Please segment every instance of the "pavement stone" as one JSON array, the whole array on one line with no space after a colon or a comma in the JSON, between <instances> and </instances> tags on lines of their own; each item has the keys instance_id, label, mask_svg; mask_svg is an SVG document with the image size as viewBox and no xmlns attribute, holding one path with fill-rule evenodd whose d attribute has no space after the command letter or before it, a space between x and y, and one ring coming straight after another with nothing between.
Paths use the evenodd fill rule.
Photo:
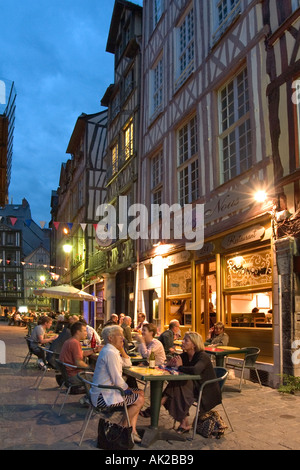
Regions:
<instances>
[{"instance_id":1,"label":"pavement stone","mask_svg":"<svg viewBox=\"0 0 300 470\"><path fill-rule=\"evenodd\" d=\"M0 339L6 343L6 364L0 365L0 450L95 450L105 453L96 447L98 417L92 419L86 432L84 441L81 447L78 445L87 408L79 404L80 395L69 396L61 417L57 415L58 406L52 411L52 405L56 396L57 386L53 371L48 373L42 383L40 390L34 390L33 385L40 372L36 365L36 359L32 359L27 369L22 370L21 366L27 353L27 346L25 340L26 330L21 327L8 326L5 322L0 322ZM228 429L220 440L204 438L198 435L193 441L188 438L185 442L158 441L147 450L154 453L157 451L169 454L205 450L300 450L300 396L283 395L268 387L260 388L258 384L247 381L240 394L238 390L238 379L228 380L223 393L223 401L235 432ZM170 430L174 422L162 407L160 417L160 425ZM149 419L139 418L138 426L144 426L150 423ZM146 451L139 445L135 445L133 451ZM226 421L221 405L217 409ZM112 420L117 420L119 415L115 414ZM148 394L145 402L149 402Z\"/></svg>"}]
</instances>

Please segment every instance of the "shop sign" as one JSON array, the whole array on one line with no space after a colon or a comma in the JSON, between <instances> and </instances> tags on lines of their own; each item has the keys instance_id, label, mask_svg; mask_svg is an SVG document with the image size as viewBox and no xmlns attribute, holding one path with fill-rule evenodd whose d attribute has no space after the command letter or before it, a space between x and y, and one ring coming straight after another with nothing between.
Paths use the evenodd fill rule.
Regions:
<instances>
[{"instance_id":1,"label":"shop sign","mask_svg":"<svg viewBox=\"0 0 300 470\"><path fill-rule=\"evenodd\" d=\"M225 237L222 242L222 247L226 249L234 248L234 247L250 243L261 240L265 232L264 227L258 225L253 227L230 234Z\"/></svg>"},{"instance_id":2,"label":"shop sign","mask_svg":"<svg viewBox=\"0 0 300 470\"><path fill-rule=\"evenodd\" d=\"M202 257L210 255L214 252L215 248L215 246L213 243L209 242L210 243L205 243L202 249L197 251L196 254L197 257Z\"/></svg>"},{"instance_id":3,"label":"shop sign","mask_svg":"<svg viewBox=\"0 0 300 470\"><path fill-rule=\"evenodd\" d=\"M245 208L250 205L249 195L247 195L247 191L243 191L239 192L230 191L221 196L220 196L205 204L204 213L204 218L205 224L210 223L216 220L221 219L235 212Z\"/></svg>"},{"instance_id":4,"label":"shop sign","mask_svg":"<svg viewBox=\"0 0 300 470\"><path fill-rule=\"evenodd\" d=\"M191 253L187 251L183 251L181 252L167 257L167 262L168 266L170 266L190 261L191 255Z\"/></svg>"}]
</instances>

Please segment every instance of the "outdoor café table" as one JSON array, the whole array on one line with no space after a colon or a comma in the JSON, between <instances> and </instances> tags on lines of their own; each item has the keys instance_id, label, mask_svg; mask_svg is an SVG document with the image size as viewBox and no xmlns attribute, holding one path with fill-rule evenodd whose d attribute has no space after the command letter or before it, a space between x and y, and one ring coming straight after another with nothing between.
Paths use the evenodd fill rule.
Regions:
<instances>
[{"instance_id":1,"label":"outdoor caf\u00e9 table","mask_svg":"<svg viewBox=\"0 0 300 470\"><path fill-rule=\"evenodd\" d=\"M147 363L148 362L147 358L143 358L141 354L130 355L129 353L129 357L130 359L132 364L137 364L143 362Z\"/></svg>"},{"instance_id":2,"label":"outdoor caf\u00e9 table","mask_svg":"<svg viewBox=\"0 0 300 470\"><path fill-rule=\"evenodd\" d=\"M205 346L205 351L209 354L211 354L215 356L216 360L216 366L219 367L224 367L224 358L229 355L236 354L244 354L247 352L247 348L243 348L243 349L235 347L225 346L220 346L216 347L212 346Z\"/></svg>"},{"instance_id":3,"label":"outdoor caf\u00e9 table","mask_svg":"<svg viewBox=\"0 0 300 470\"><path fill-rule=\"evenodd\" d=\"M148 367L142 366L134 366L124 368L124 374L146 382L150 381L150 395L151 417L151 425L144 430L141 446L148 447L157 440L177 440L182 441L186 439L182 436L178 435L174 430L168 430L158 427L163 385L165 381L177 381L198 380L202 379L200 375L191 375L180 373L178 375L174 375L167 371L159 368L151 369Z\"/></svg>"},{"instance_id":4,"label":"outdoor caf\u00e9 table","mask_svg":"<svg viewBox=\"0 0 300 470\"><path fill-rule=\"evenodd\" d=\"M132 364L138 364L143 362L147 362L147 359L143 358L140 354L138 354L134 356L129 356ZM97 360L99 356L99 353L96 353L89 356L89 363L91 367L95 367ZM89 347L88 347L82 347L83 352L84 351L89 351L93 349Z\"/></svg>"}]
</instances>

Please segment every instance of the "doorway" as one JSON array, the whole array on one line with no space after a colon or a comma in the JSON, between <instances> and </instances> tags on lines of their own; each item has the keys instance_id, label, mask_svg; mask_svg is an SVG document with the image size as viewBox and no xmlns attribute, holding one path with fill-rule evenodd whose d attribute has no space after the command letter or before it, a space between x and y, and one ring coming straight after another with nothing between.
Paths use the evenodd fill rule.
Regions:
<instances>
[{"instance_id":1,"label":"doorway","mask_svg":"<svg viewBox=\"0 0 300 470\"><path fill-rule=\"evenodd\" d=\"M196 331L200 333L205 342L209 329L213 326L216 321L216 286L216 261L214 260L201 263L196 266L196 277L197 281L196 294Z\"/></svg>"}]
</instances>

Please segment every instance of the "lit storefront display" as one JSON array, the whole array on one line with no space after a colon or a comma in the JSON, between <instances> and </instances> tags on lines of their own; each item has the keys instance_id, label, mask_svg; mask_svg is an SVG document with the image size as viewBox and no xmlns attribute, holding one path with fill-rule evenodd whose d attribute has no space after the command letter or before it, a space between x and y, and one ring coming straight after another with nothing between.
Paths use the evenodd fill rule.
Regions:
<instances>
[{"instance_id":1,"label":"lit storefront display","mask_svg":"<svg viewBox=\"0 0 300 470\"><path fill-rule=\"evenodd\" d=\"M225 270L225 286L223 291L224 295L225 319L226 325L232 327L236 326L243 327L267 327L272 326L272 292L272 277L273 273L271 249L242 253L237 256L225 256L224 260Z\"/></svg>"},{"instance_id":2,"label":"lit storefront display","mask_svg":"<svg viewBox=\"0 0 300 470\"><path fill-rule=\"evenodd\" d=\"M249 227L209 241L201 251L192 254L185 251L166 257L166 266L164 280L164 328L173 318L180 321L182 333L190 329L198 331L205 339L209 330L216 321L222 321L229 336L231 346L243 347L258 346L261 350L260 360L269 364L273 362L273 303L273 253L271 248L270 227L270 221L260 225L254 225Z\"/></svg>"},{"instance_id":3,"label":"lit storefront display","mask_svg":"<svg viewBox=\"0 0 300 470\"><path fill-rule=\"evenodd\" d=\"M174 268L167 271L166 282L167 286L166 301L166 321L167 325L172 319L178 320L182 326L185 326L191 329L192 323L192 273L190 265L189 267Z\"/></svg>"}]
</instances>

